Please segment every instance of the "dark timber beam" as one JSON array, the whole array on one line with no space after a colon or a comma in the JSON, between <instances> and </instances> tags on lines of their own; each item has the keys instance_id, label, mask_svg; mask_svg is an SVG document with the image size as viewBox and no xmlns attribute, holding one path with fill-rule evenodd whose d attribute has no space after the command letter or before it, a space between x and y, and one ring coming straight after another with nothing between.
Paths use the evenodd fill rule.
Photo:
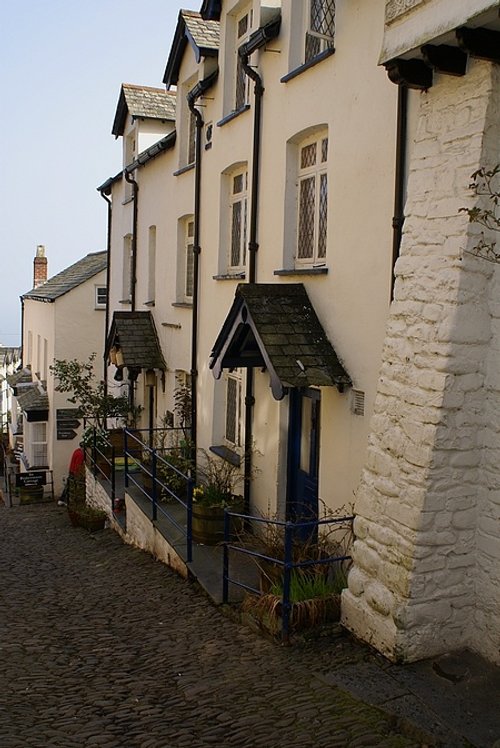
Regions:
<instances>
[{"instance_id":1,"label":"dark timber beam","mask_svg":"<svg viewBox=\"0 0 500 748\"><path fill-rule=\"evenodd\" d=\"M456 76L465 76L467 60L467 54L456 47L445 45L432 45L428 44L421 47L424 62L429 66L438 72Z\"/></svg>"},{"instance_id":2,"label":"dark timber beam","mask_svg":"<svg viewBox=\"0 0 500 748\"><path fill-rule=\"evenodd\" d=\"M394 83L400 85L404 85L409 88L420 90L427 90L432 86L433 78L432 69L422 61L418 59L411 59L407 60L398 58L387 62L385 66L389 79Z\"/></svg>"},{"instance_id":3,"label":"dark timber beam","mask_svg":"<svg viewBox=\"0 0 500 748\"><path fill-rule=\"evenodd\" d=\"M456 35L460 48L474 57L498 63L500 63L500 32L491 30L484 28L474 28L462 27L456 30Z\"/></svg>"}]
</instances>

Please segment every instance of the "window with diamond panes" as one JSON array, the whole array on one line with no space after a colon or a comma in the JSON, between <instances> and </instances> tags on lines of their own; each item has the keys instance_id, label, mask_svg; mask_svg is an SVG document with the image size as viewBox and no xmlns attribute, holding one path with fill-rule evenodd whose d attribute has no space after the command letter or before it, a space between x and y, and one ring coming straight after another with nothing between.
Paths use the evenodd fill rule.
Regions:
<instances>
[{"instance_id":1,"label":"window with diamond panes","mask_svg":"<svg viewBox=\"0 0 500 748\"><path fill-rule=\"evenodd\" d=\"M252 10L246 12L236 20L236 71L235 94L235 102L234 107L236 112L249 102L249 81L242 64L238 53L238 49L248 38L251 25Z\"/></svg>"},{"instance_id":2,"label":"window with diamond panes","mask_svg":"<svg viewBox=\"0 0 500 748\"><path fill-rule=\"evenodd\" d=\"M241 446L241 428L240 424L241 418L241 374L237 372L233 374L228 374L226 382L226 402L225 425L225 439L231 445L237 447Z\"/></svg>"},{"instance_id":3,"label":"window with diamond panes","mask_svg":"<svg viewBox=\"0 0 500 748\"><path fill-rule=\"evenodd\" d=\"M188 145L187 160L187 164L191 164L195 162L196 148L196 120L195 116L192 111L189 111L189 122Z\"/></svg>"},{"instance_id":4,"label":"window with diamond panes","mask_svg":"<svg viewBox=\"0 0 500 748\"><path fill-rule=\"evenodd\" d=\"M307 28L305 42L305 63L313 59L323 52L334 47L335 23L335 0L308 0L308 9Z\"/></svg>"},{"instance_id":5,"label":"window with diamond panes","mask_svg":"<svg viewBox=\"0 0 500 748\"><path fill-rule=\"evenodd\" d=\"M247 172L243 171L230 176L231 182L230 207L231 212L230 251L229 265L231 269L242 268L245 266L246 252L247 228Z\"/></svg>"},{"instance_id":6,"label":"window with diamond panes","mask_svg":"<svg viewBox=\"0 0 500 748\"><path fill-rule=\"evenodd\" d=\"M311 264L325 259L326 255L327 228L328 186L326 169L328 153L328 138L324 135L299 147L298 209L298 226L297 261L302 263Z\"/></svg>"},{"instance_id":7,"label":"window with diamond panes","mask_svg":"<svg viewBox=\"0 0 500 748\"><path fill-rule=\"evenodd\" d=\"M191 220L186 222L185 260L185 296L187 300L191 300L193 296L194 256L193 247L194 249L194 221Z\"/></svg>"}]
</instances>

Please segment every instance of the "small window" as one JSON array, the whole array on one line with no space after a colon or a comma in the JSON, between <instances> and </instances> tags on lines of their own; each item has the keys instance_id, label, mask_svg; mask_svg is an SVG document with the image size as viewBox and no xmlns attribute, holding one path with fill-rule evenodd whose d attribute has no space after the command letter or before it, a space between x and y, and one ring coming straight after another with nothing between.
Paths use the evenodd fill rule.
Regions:
<instances>
[{"instance_id":1,"label":"small window","mask_svg":"<svg viewBox=\"0 0 500 748\"><path fill-rule=\"evenodd\" d=\"M242 394L242 383L241 370L236 370L227 375L226 384L225 424L225 441L232 447L241 447L241 422L242 410L241 406Z\"/></svg>"},{"instance_id":2,"label":"small window","mask_svg":"<svg viewBox=\"0 0 500 748\"><path fill-rule=\"evenodd\" d=\"M238 50L247 40L250 34L252 22L252 10L248 9L236 19L236 47L235 52L236 56L235 75L235 97L234 106L235 112L243 108L249 101L249 92L250 82L244 70Z\"/></svg>"},{"instance_id":3,"label":"small window","mask_svg":"<svg viewBox=\"0 0 500 748\"><path fill-rule=\"evenodd\" d=\"M308 8L307 25L305 37L305 63L309 62L322 53L329 49L333 49L334 45L335 27L335 0L308 0Z\"/></svg>"},{"instance_id":4,"label":"small window","mask_svg":"<svg viewBox=\"0 0 500 748\"><path fill-rule=\"evenodd\" d=\"M187 301L191 301L193 296L194 284L194 221L189 219L186 223L185 254L185 279L184 294Z\"/></svg>"},{"instance_id":5,"label":"small window","mask_svg":"<svg viewBox=\"0 0 500 748\"><path fill-rule=\"evenodd\" d=\"M230 177L230 234L229 259L228 265L230 270L240 270L245 267L246 259L247 229L247 195L248 179L247 170L233 173Z\"/></svg>"},{"instance_id":6,"label":"small window","mask_svg":"<svg viewBox=\"0 0 500 748\"><path fill-rule=\"evenodd\" d=\"M156 255L156 239L157 235L156 226L149 226L148 237L148 278L147 301L150 303L155 301L155 277Z\"/></svg>"},{"instance_id":7,"label":"small window","mask_svg":"<svg viewBox=\"0 0 500 748\"><path fill-rule=\"evenodd\" d=\"M188 137L187 160L187 165L195 163L196 151L196 117L190 109L189 111L189 126Z\"/></svg>"},{"instance_id":8,"label":"small window","mask_svg":"<svg viewBox=\"0 0 500 748\"><path fill-rule=\"evenodd\" d=\"M129 234L124 237L123 242L123 263L122 272L123 272L122 279L122 303L130 303L132 294L132 236Z\"/></svg>"},{"instance_id":9,"label":"small window","mask_svg":"<svg viewBox=\"0 0 500 748\"><path fill-rule=\"evenodd\" d=\"M296 261L301 264L317 264L324 263L326 257L327 237L328 187L327 174L328 140L327 134L323 134L300 145L299 150L298 179L298 235Z\"/></svg>"},{"instance_id":10,"label":"small window","mask_svg":"<svg viewBox=\"0 0 500 748\"><path fill-rule=\"evenodd\" d=\"M107 300L107 291L106 286L95 286L95 309L105 309Z\"/></svg>"}]
</instances>

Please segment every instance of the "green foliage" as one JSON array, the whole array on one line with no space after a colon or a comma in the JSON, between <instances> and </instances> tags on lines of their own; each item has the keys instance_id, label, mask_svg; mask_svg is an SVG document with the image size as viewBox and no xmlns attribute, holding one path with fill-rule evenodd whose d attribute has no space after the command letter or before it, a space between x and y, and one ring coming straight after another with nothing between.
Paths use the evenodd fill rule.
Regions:
<instances>
[{"instance_id":1,"label":"green foliage","mask_svg":"<svg viewBox=\"0 0 500 748\"><path fill-rule=\"evenodd\" d=\"M296 569L292 570L290 581L290 602L295 603L314 598L323 598L335 594L339 594L347 585L347 576L345 570L337 563L336 567L330 574L325 567L325 573L321 573L318 566L316 572L311 572L307 569ZM275 595L282 597L283 593L283 578L272 585L270 592Z\"/></svg>"},{"instance_id":2,"label":"green foliage","mask_svg":"<svg viewBox=\"0 0 500 748\"><path fill-rule=\"evenodd\" d=\"M225 507L234 504L236 487L242 482L243 478L240 467L218 456L209 454L204 450L200 450L201 458L197 471L198 483L193 492L193 501L202 506L219 507Z\"/></svg>"},{"instance_id":3,"label":"green foliage","mask_svg":"<svg viewBox=\"0 0 500 748\"><path fill-rule=\"evenodd\" d=\"M118 418L127 419L129 412L129 405L128 398L124 396L114 397L105 392L104 382L97 380L94 370L94 363L97 354L93 353L86 362L81 362L76 359L68 360L55 360L50 369L57 382L55 389L59 392L68 394L67 400L77 406L79 416L93 421L96 428L105 430L107 418Z\"/></svg>"},{"instance_id":4,"label":"green foliage","mask_svg":"<svg viewBox=\"0 0 500 748\"><path fill-rule=\"evenodd\" d=\"M476 196L484 198L485 207L475 206L471 208L461 208L460 211L467 213L470 222L478 225L486 229L490 236L486 237L483 231L477 245L472 249L472 254L494 263L500 263L500 252L496 246L496 241L491 238L492 233L500 231L499 203L500 199L500 163L490 169L482 167L471 175L471 182L469 186Z\"/></svg>"}]
</instances>

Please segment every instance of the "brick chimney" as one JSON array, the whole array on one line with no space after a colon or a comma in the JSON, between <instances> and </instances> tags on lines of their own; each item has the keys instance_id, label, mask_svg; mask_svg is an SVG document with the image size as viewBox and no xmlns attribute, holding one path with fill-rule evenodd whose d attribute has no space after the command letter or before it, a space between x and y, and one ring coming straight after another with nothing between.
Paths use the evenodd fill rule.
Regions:
<instances>
[{"instance_id":1,"label":"brick chimney","mask_svg":"<svg viewBox=\"0 0 500 748\"><path fill-rule=\"evenodd\" d=\"M34 261L33 288L36 288L43 284L47 281L48 263L47 259L45 256L45 245L37 245L36 254Z\"/></svg>"}]
</instances>

